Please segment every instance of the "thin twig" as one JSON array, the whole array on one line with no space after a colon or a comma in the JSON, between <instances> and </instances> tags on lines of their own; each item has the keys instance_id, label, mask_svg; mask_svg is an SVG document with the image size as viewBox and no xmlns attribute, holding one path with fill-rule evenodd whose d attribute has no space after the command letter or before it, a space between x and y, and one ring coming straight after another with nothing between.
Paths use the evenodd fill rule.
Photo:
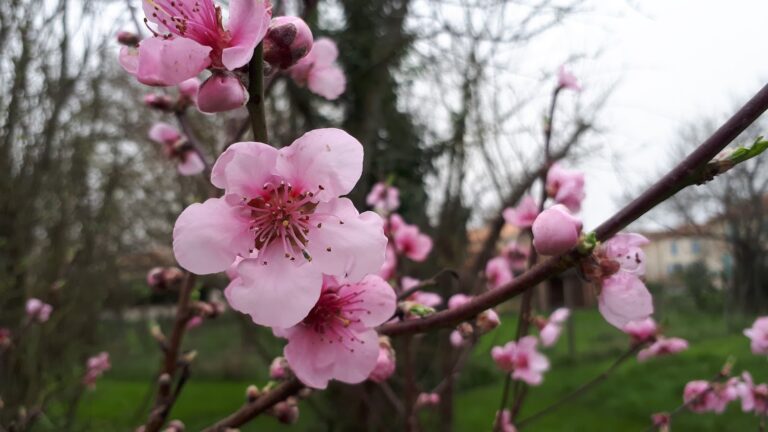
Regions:
<instances>
[{"instance_id":1,"label":"thin twig","mask_svg":"<svg viewBox=\"0 0 768 432\"><path fill-rule=\"evenodd\" d=\"M634 344L611 364L608 369L587 382L583 384L564 397L545 408L517 422L516 426L519 430L525 425L534 421L556 410L568 402L592 389L598 384L605 380L622 364L627 360L633 357L645 344Z\"/></svg>"},{"instance_id":2,"label":"thin twig","mask_svg":"<svg viewBox=\"0 0 768 432\"><path fill-rule=\"evenodd\" d=\"M263 45L260 43L256 48L250 62L248 74L249 78L249 98L247 106L250 116L251 126L255 141L264 143L268 143L268 136L266 122L266 115L264 99L264 83L263 76L264 72L263 61Z\"/></svg>"},{"instance_id":3,"label":"thin twig","mask_svg":"<svg viewBox=\"0 0 768 432\"><path fill-rule=\"evenodd\" d=\"M712 135L682 161L642 194L604 222L595 230L597 241L605 241L649 211L657 205L687 186L698 183L701 175L700 170L763 113L768 109L768 86L765 86L742 107ZM468 302L456 308L442 311L419 320L409 320L396 323L386 324L378 328L380 333L391 336L426 332L437 328L450 327L475 316L483 311L518 295L549 278L555 276L576 265L581 256L577 251L552 257L538 264L506 285L479 295Z\"/></svg>"}]
</instances>

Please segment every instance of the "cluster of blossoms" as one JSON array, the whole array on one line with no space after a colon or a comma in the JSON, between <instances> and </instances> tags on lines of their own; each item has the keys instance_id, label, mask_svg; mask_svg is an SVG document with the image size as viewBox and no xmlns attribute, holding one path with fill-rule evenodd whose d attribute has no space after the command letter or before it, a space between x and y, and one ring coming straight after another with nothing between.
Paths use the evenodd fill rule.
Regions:
<instances>
[{"instance_id":1,"label":"cluster of blossoms","mask_svg":"<svg viewBox=\"0 0 768 432\"><path fill-rule=\"evenodd\" d=\"M678 353L688 348L688 342L684 339L673 337L669 338L660 335L658 326L653 318L649 317L642 320L628 322L623 328L623 331L630 336L633 344L651 344L638 352L637 359L642 362L651 358Z\"/></svg>"},{"instance_id":2,"label":"cluster of blossoms","mask_svg":"<svg viewBox=\"0 0 768 432\"><path fill-rule=\"evenodd\" d=\"M176 287L181 281L183 277L183 272L176 267L154 267L147 272L146 279L147 285L154 290L159 291L165 291Z\"/></svg>"},{"instance_id":3,"label":"cluster of blossoms","mask_svg":"<svg viewBox=\"0 0 768 432\"><path fill-rule=\"evenodd\" d=\"M88 358L86 364L86 371L83 380L83 384L90 389L96 388L95 387L96 380L105 372L111 368L109 353L106 352L102 352L97 355Z\"/></svg>"},{"instance_id":4,"label":"cluster of blossoms","mask_svg":"<svg viewBox=\"0 0 768 432\"><path fill-rule=\"evenodd\" d=\"M148 135L149 139L162 146L162 151L165 157L175 163L179 174L186 176L196 175L202 173L205 169L205 164L200 155L187 139L174 127L166 123L158 122L152 126Z\"/></svg>"},{"instance_id":5,"label":"cluster of blossoms","mask_svg":"<svg viewBox=\"0 0 768 432\"><path fill-rule=\"evenodd\" d=\"M198 95L201 83L197 76L181 82L176 86L177 94L175 97L166 93L159 93L155 92L146 94L143 100L144 104L150 108L163 112L167 112L171 113L178 112L183 112L190 106L198 107Z\"/></svg>"},{"instance_id":6,"label":"cluster of blossoms","mask_svg":"<svg viewBox=\"0 0 768 432\"><path fill-rule=\"evenodd\" d=\"M358 213L348 198L338 198L352 190L362 171L362 147L357 140L337 129L322 129L309 132L290 145L279 150L262 143L246 142L233 144L217 160L212 169L212 184L224 190L224 196L190 206L179 216L174 229L174 253L181 266L194 273L205 274L229 270L231 281L224 292L230 307L250 315L255 323L272 327L275 334L288 339L284 355L293 373L308 386L323 389L331 378L354 384L365 380L376 366L380 350L375 327L393 317L396 301L394 291L387 282L374 274L382 267L387 242L381 217L372 212Z\"/></svg>"},{"instance_id":7,"label":"cluster of blossoms","mask_svg":"<svg viewBox=\"0 0 768 432\"><path fill-rule=\"evenodd\" d=\"M311 91L330 100L336 99L345 90L346 82L343 70L335 63L338 53L335 43L327 39L314 40L311 31L301 18L284 16L272 19L272 8L268 0L235 0L230 2L228 23L224 23L222 9L211 0L143 0L145 22L154 36L143 40L126 32L118 33L118 41L123 45L119 58L121 66L143 84L163 87L179 85L179 90L185 100L174 101L163 95L150 97L146 102L150 105L167 111L183 109L190 101L202 112L209 113L223 112L241 107L247 103L249 95L243 81L244 69L251 60L255 47L263 42L263 57L269 66L268 73L284 70L300 85L307 85ZM188 82L207 69L211 74L200 84L193 85Z\"/></svg>"},{"instance_id":8,"label":"cluster of blossoms","mask_svg":"<svg viewBox=\"0 0 768 432\"><path fill-rule=\"evenodd\" d=\"M25 309L28 319L33 322L43 323L49 320L51 314L54 308L49 304L45 303L39 299L35 298L31 298L27 300Z\"/></svg>"}]
</instances>

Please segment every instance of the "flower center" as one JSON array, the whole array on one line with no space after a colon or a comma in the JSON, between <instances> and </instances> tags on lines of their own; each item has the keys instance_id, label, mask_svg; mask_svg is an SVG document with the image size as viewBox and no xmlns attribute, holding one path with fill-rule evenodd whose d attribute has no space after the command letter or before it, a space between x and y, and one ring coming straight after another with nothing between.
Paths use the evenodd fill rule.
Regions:
<instances>
[{"instance_id":1,"label":"flower center","mask_svg":"<svg viewBox=\"0 0 768 432\"><path fill-rule=\"evenodd\" d=\"M515 363L515 369L526 369L529 367L529 363L528 356L524 354L519 354L516 356Z\"/></svg>"},{"instance_id":2,"label":"flower center","mask_svg":"<svg viewBox=\"0 0 768 432\"><path fill-rule=\"evenodd\" d=\"M154 36L162 37L169 40L173 35L191 39L201 44L213 48L210 55L214 67L222 67L221 60L222 50L228 46L231 39L229 32L224 29L221 8L213 4L212 0L147 0L152 6L153 10L151 14L152 18L162 23L169 33L162 34L147 26ZM144 18L146 25L149 19Z\"/></svg>"},{"instance_id":3,"label":"flower center","mask_svg":"<svg viewBox=\"0 0 768 432\"><path fill-rule=\"evenodd\" d=\"M310 262L311 258L306 249L309 231L310 216L318 203L312 201L315 194L311 192L296 193L291 185L281 181L277 184L269 182L263 186L264 195L252 199L246 203L252 217L251 228L255 236L254 248L261 250L275 242L281 244L286 257L293 261L300 254Z\"/></svg>"},{"instance_id":4,"label":"flower center","mask_svg":"<svg viewBox=\"0 0 768 432\"><path fill-rule=\"evenodd\" d=\"M357 342L363 343L350 328L351 325L362 321L355 315L360 312L371 313L361 305L363 301L360 297L363 291L355 291L342 296L332 290L326 290L321 295L317 303L302 322L303 325L313 330L320 336L320 340L329 344L338 343L353 352L354 348L348 344Z\"/></svg>"}]
</instances>

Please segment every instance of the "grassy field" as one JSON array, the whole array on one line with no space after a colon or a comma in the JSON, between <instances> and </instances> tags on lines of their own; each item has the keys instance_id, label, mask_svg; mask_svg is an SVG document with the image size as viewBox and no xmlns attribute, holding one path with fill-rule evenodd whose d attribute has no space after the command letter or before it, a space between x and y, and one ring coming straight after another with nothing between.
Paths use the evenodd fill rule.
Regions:
<instances>
[{"instance_id":1,"label":"grassy field","mask_svg":"<svg viewBox=\"0 0 768 432\"><path fill-rule=\"evenodd\" d=\"M739 332L749 321L737 323L729 332L719 317L690 314L666 314L661 320L668 334L688 338L692 348L680 355L639 363L633 359L627 362L606 381L578 399L563 406L555 413L530 424L526 431L642 431L650 425L650 413L673 409L681 403L683 386L690 380L712 378L730 355L736 359L735 371L750 370L758 382L768 381L768 364L765 359L749 353L748 340ZM266 363L257 352L274 352L280 347L273 345L243 350L236 321L230 319L210 323L192 331L187 346L200 350L193 376L173 412L172 417L183 419L190 430L197 430L224 416L242 403L245 386L265 383ZM114 367L98 385L97 389L85 396L79 412L79 425L84 429L104 431L132 430L143 418L142 406L147 403L151 388L150 380L159 357L145 354L155 352L143 326L115 326L104 330L113 336L110 343ZM553 365L542 386L531 389L520 418L524 418L557 400L579 385L602 372L627 348L627 338L604 322L596 311L579 311L574 315L575 335L575 356L568 356L565 337L549 353ZM490 359L490 347L507 341L514 333L514 315L502 315L503 325L482 339L472 356L471 365L459 379L455 410L457 431L488 431L499 402L503 380ZM735 402L724 415L681 413L673 422L675 431L741 431L758 430L758 419L750 414L743 414ZM300 421L288 430L325 430L316 411L303 402ZM286 430L272 418L266 417L241 430L248 431ZM432 424L434 414L426 411L424 421ZM431 377L425 373L424 385L429 387Z\"/></svg>"}]
</instances>

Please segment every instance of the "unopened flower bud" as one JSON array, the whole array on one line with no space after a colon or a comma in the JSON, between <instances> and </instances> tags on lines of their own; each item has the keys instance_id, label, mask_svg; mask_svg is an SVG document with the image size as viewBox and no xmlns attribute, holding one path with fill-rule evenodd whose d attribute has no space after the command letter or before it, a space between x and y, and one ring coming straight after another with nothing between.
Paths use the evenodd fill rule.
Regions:
<instances>
[{"instance_id":1,"label":"unopened flower bud","mask_svg":"<svg viewBox=\"0 0 768 432\"><path fill-rule=\"evenodd\" d=\"M657 431L662 432L669 432L670 428L670 421L671 419L669 413L656 413L652 415L652 422Z\"/></svg>"},{"instance_id":2,"label":"unopened flower bud","mask_svg":"<svg viewBox=\"0 0 768 432\"><path fill-rule=\"evenodd\" d=\"M116 36L117 40L119 44L131 47L135 47L139 45L140 40L139 36L131 32L125 31L119 31Z\"/></svg>"},{"instance_id":3,"label":"unopened flower bud","mask_svg":"<svg viewBox=\"0 0 768 432\"><path fill-rule=\"evenodd\" d=\"M157 341L162 344L166 343L166 338L162 331L160 327L157 323L153 323L152 325L151 323L149 330L152 337Z\"/></svg>"},{"instance_id":4,"label":"unopened flower bud","mask_svg":"<svg viewBox=\"0 0 768 432\"><path fill-rule=\"evenodd\" d=\"M280 68L285 69L295 64L298 60L307 55L311 49L313 44L313 36L308 26L301 18L289 16L281 16L272 19L266 36L263 41L264 45L264 60L270 64Z\"/></svg>"},{"instance_id":5,"label":"unopened flower bud","mask_svg":"<svg viewBox=\"0 0 768 432\"><path fill-rule=\"evenodd\" d=\"M280 380L287 379L290 375L290 371L289 366L287 360L283 357L276 357L272 362L269 370L270 378L274 380Z\"/></svg>"},{"instance_id":6,"label":"unopened flower bud","mask_svg":"<svg viewBox=\"0 0 768 432\"><path fill-rule=\"evenodd\" d=\"M418 396L415 404L417 409L429 406L435 406L439 404L440 398L439 394L435 393L420 393Z\"/></svg>"},{"instance_id":7,"label":"unopened flower bud","mask_svg":"<svg viewBox=\"0 0 768 432\"><path fill-rule=\"evenodd\" d=\"M278 421L284 424L293 424L298 420L299 416L299 409L295 398L291 397L285 401L277 403L274 407L272 411L274 415Z\"/></svg>"},{"instance_id":8,"label":"unopened flower bud","mask_svg":"<svg viewBox=\"0 0 768 432\"><path fill-rule=\"evenodd\" d=\"M461 336L466 339L472 336L474 332L474 328L473 327L470 323L466 322L463 322L457 326L456 329Z\"/></svg>"},{"instance_id":9,"label":"unopened flower bud","mask_svg":"<svg viewBox=\"0 0 768 432\"><path fill-rule=\"evenodd\" d=\"M0 349L2 349L6 348L10 346L12 342L11 333L10 329L6 328L0 328Z\"/></svg>"},{"instance_id":10,"label":"unopened flower bud","mask_svg":"<svg viewBox=\"0 0 768 432\"><path fill-rule=\"evenodd\" d=\"M194 77L181 82L177 85L180 96L185 99L189 101L196 101L199 89L201 85L200 80L196 77Z\"/></svg>"},{"instance_id":11,"label":"unopened flower bud","mask_svg":"<svg viewBox=\"0 0 768 432\"><path fill-rule=\"evenodd\" d=\"M379 352L376 364L373 370L369 375L368 379L374 382L380 383L386 381L395 372L396 364L396 356L388 337L383 337L379 339Z\"/></svg>"},{"instance_id":12,"label":"unopened flower bud","mask_svg":"<svg viewBox=\"0 0 768 432\"><path fill-rule=\"evenodd\" d=\"M208 113L214 113L227 111L239 108L245 105L248 100L248 93L245 87L237 76L231 73L214 73L201 86L198 93L198 108L201 112Z\"/></svg>"},{"instance_id":13,"label":"unopened flower bud","mask_svg":"<svg viewBox=\"0 0 768 432\"><path fill-rule=\"evenodd\" d=\"M253 385L249 385L246 390L246 398L249 403L254 401L260 397L261 393L257 386Z\"/></svg>"},{"instance_id":14,"label":"unopened flower bud","mask_svg":"<svg viewBox=\"0 0 768 432\"><path fill-rule=\"evenodd\" d=\"M572 215L564 205L558 204L545 210L537 217L532 226L532 230L534 238L533 243L538 253L542 255L558 255L567 252L578 244L582 225L581 221Z\"/></svg>"},{"instance_id":15,"label":"unopened flower bud","mask_svg":"<svg viewBox=\"0 0 768 432\"><path fill-rule=\"evenodd\" d=\"M181 360L185 363L187 364L191 364L196 358L198 354L198 350L191 350L183 355Z\"/></svg>"},{"instance_id":16,"label":"unopened flower bud","mask_svg":"<svg viewBox=\"0 0 768 432\"><path fill-rule=\"evenodd\" d=\"M301 398L305 398L309 397L312 393L312 389L307 387L303 387L298 393L298 396Z\"/></svg>"},{"instance_id":17,"label":"unopened flower bud","mask_svg":"<svg viewBox=\"0 0 768 432\"><path fill-rule=\"evenodd\" d=\"M482 334L490 331L498 327L500 323L500 319L497 313L493 309L489 309L484 311L477 316L475 324Z\"/></svg>"},{"instance_id":18,"label":"unopened flower bud","mask_svg":"<svg viewBox=\"0 0 768 432\"><path fill-rule=\"evenodd\" d=\"M179 420L172 420L168 425L164 432L184 432L185 428L185 427L184 423Z\"/></svg>"}]
</instances>

